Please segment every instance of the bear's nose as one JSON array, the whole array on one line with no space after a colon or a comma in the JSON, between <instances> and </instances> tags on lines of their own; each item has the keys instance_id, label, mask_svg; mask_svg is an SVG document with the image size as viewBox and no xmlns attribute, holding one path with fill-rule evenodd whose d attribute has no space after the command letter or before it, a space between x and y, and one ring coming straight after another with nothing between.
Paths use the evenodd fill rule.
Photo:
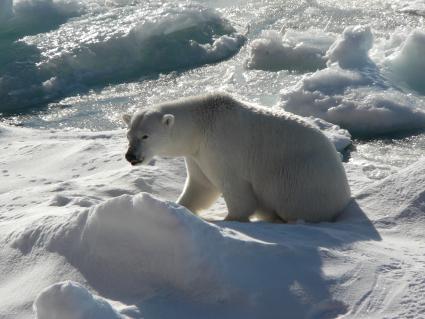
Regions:
<instances>
[{"instance_id":1,"label":"bear's nose","mask_svg":"<svg viewBox=\"0 0 425 319\"><path fill-rule=\"evenodd\" d=\"M133 163L137 161L137 160L136 156L132 153L131 152L127 152L125 155L126 160L131 163Z\"/></svg>"}]
</instances>

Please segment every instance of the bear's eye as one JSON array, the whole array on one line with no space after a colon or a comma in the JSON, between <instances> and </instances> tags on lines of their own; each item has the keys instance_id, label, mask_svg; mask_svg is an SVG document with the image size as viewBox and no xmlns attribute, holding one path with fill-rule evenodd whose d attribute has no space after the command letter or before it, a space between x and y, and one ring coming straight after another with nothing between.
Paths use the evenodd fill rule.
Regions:
<instances>
[{"instance_id":1,"label":"bear's eye","mask_svg":"<svg viewBox=\"0 0 425 319\"><path fill-rule=\"evenodd\" d=\"M142 138L142 140L146 140L148 137L148 135L143 135Z\"/></svg>"}]
</instances>

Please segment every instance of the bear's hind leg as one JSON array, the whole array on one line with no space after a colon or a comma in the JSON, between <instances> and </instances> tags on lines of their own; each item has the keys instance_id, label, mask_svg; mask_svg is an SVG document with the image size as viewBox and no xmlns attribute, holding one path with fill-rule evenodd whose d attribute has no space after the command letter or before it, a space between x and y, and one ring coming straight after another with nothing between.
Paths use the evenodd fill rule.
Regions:
<instances>
[{"instance_id":1,"label":"bear's hind leg","mask_svg":"<svg viewBox=\"0 0 425 319\"><path fill-rule=\"evenodd\" d=\"M255 215L259 220L274 223L286 223L286 221L281 218L275 211L265 210L259 210L261 211L256 211Z\"/></svg>"},{"instance_id":2,"label":"bear's hind leg","mask_svg":"<svg viewBox=\"0 0 425 319\"><path fill-rule=\"evenodd\" d=\"M191 211L195 213L203 209L206 209L216 201L220 194L219 190L213 185L203 173L199 167L196 162L189 158L185 159L187 170L187 177L184 189L182 193L177 201L177 203L185 207Z\"/></svg>"},{"instance_id":3,"label":"bear's hind leg","mask_svg":"<svg viewBox=\"0 0 425 319\"><path fill-rule=\"evenodd\" d=\"M254 214L258 206L257 201L250 184L246 182L237 182L233 181L226 192L223 192L223 196L227 206L228 210L228 214L225 220L228 221L232 221L249 222L249 217Z\"/></svg>"}]
</instances>

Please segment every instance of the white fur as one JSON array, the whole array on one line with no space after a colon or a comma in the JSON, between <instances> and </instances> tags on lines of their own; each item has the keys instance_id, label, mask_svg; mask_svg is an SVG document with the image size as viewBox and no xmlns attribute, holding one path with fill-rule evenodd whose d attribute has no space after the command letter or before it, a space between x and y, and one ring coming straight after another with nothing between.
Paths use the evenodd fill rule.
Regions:
<instances>
[{"instance_id":1,"label":"white fur","mask_svg":"<svg viewBox=\"0 0 425 319\"><path fill-rule=\"evenodd\" d=\"M299 219L315 222L332 220L346 205L350 199L350 192L344 169L339 156L334 147L321 131L315 128L298 116L282 111L272 110L240 102L227 95L221 94L212 94L158 105L148 110L136 112L129 122L129 151L145 164L155 155L170 156L185 156L187 170L187 181L178 202L194 212L207 208L222 194L228 207L227 220L248 221L250 216L256 213L272 218L277 215L285 221L293 221ZM150 136L146 139L140 140L144 135Z\"/></svg>"}]
</instances>

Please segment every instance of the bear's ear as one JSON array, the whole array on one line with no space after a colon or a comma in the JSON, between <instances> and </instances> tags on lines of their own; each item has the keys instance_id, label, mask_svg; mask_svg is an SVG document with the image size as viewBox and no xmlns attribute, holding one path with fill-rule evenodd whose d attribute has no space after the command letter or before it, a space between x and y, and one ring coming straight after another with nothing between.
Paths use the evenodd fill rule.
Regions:
<instances>
[{"instance_id":1,"label":"bear's ear","mask_svg":"<svg viewBox=\"0 0 425 319\"><path fill-rule=\"evenodd\" d=\"M122 117L123 121L125 122L128 127L130 127L130 123L131 123L132 116L128 114L123 114Z\"/></svg>"},{"instance_id":2,"label":"bear's ear","mask_svg":"<svg viewBox=\"0 0 425 319\"><path fill-rule=\"evenodd\" d=\"M162 118L162 122L165 126L169 127L172 127L174 123L175 118L174 115L170 114L166 114L165 115L164 114Z\"/></svg>"}]
</instances>

